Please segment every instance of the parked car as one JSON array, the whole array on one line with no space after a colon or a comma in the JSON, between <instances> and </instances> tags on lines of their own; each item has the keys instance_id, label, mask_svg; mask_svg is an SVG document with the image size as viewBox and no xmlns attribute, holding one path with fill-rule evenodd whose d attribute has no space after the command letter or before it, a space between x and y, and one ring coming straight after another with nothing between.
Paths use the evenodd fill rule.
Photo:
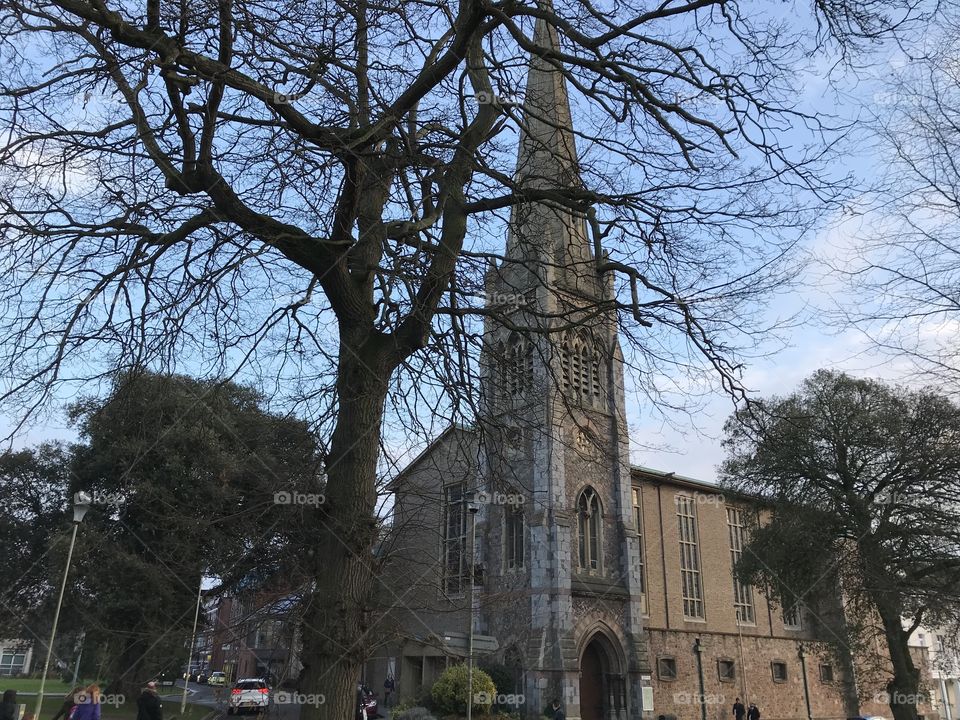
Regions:
<instances>
[{"instance_id":1,"label":"parked car","mask_svg":"<svg viewBox=\"0 0 960 720\"><path fill-rule=\"evenodd\" d=\"M196 682L200 684L208 684L208 674L204 671L202 671L197 674Z\"/></svg>"},{"instance_id":2,"label":"parked car","mask_svg":"<svg viewBox=\"0 0 960 720\"><path fill-rule=\"evenodd\" d=\"M209 685L214 686L224 686L226 683L226 673L219 671L213 671L210 675L207 681Z\"/></svg>"},{"instance_id":3,"label":"parked car","mask_svg":"<svg viewBox=\"0 0 960 720\"><path fill-rule=\"evenodd\" d=\"M248 678L239 680L232 688L227 711L229 715L240 714L245 711L251 711L257 713L266 711L270 703L270 690L265 680L261 678Z\"/></svg>"},{"instance_id":4,"label":"parked car","mask_svg":"<svg viewBox=\"0 0 960 720\"><path fill-rule=\"evenodd\" d=\"M375 694L367 687L362 684L358 686L358 693L361 699L361 704L364 710L364 715L367 720L380 717L378 710L378 701Z\"/></svg>"}]
</instances>

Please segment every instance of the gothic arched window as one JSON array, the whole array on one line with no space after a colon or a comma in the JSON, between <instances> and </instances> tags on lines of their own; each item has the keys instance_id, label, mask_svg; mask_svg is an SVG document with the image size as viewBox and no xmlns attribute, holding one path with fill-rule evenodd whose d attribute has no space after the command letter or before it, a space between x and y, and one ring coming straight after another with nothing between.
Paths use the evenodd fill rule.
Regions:
<instances>
[{"instance_id":1,"label":"gothic arched window","mask_svg":"<svg viewBox=\"0 0 960 720\"><path fill-rule=\"evenodd\" d=\"M601 545L601 530L602 510L599 498L593 488L587 487L579 495L577 504L578 550L579 548L578 564L581 569L596 571L602 570Z\"/></svg>"},{"instance_id":2,"label":"gothic arched window","mask_svg":"<svg viewBox=\"0 0 960 720\"><path fill-rule=\"evenodd\" d=\"M602 406L604 395L604 377L601 348L593 342L588 334L577 334L562 339L559 348L563 393L572 401L598 407Z\"/></svg>"}]
</instances>

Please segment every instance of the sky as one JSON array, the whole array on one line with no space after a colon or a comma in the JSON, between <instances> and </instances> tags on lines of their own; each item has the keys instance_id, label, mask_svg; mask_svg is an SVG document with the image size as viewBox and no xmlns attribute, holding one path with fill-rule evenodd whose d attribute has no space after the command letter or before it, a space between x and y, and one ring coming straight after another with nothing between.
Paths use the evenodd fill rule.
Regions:
<instances>
[{"instance_id":1,"label":"sky","mask_svg":"<svg viewBox=\"0 0 960 720\"><path fill-rule=\"evenodd\" d=\"M834 302L847 302L842 289L826 276L823 259L841 260L854 244L861 228L856 218L827 218L805 247L813 260L794 295L780 299L769 311L787 315L799 309L806 323L789 331L787 347L773 355L752 360L743 374L744 385L758 397L790 391L815 370L827 367L895 381L905 377L908 366L872 351L868 340L854 331L839 332L822 320ZM646 399L628 391L632 462L637 464L708 481L715 481L717 465L724 459L720 441L723 422L733 409L730 400L717 391L704 399L703 405L689 415L678 412L663 416L653 410ZM849 119L881 101L880 82L889 71L903 66L903 51L892 48L876 52L873 67L855 77L845 77L834 67L835 58L819 57L803 71L804 94L799 99L800 105ZM74 433L66 427L61 414L55 409L15 438L14 445L21 446L53 439L72 439ZM867 177L883 163L875 148L866 144L850 149L843 159L843 167ZM8 416L0 416L0 433L9 433L13 419ZM428 438L416 438L414 447Z\"/></svg>"}]
</instances>

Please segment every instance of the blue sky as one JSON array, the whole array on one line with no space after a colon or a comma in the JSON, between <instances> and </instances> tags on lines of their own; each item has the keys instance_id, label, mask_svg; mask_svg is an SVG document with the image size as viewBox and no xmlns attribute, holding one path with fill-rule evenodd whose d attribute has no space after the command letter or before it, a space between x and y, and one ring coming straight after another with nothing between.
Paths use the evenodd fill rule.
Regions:
<instances>
[{"instance_id":1,"label":"blue sky","mask_svg":"<svg viewBox=\"0 0 960 720\"><path fill-rule=\"evenodd\" d=\"M821 228L807 240L806 249L813 261L794 293L781 298L768 309L771 314L787 316L799 311L805 324L788 331L787 347L773 355L751 360L744 373L745 386L759 396L788 392L817 368L829 367L891 380L902 379L909 368L872 351L867 340L854 331L839 332L821 320L834 304L849 301L839 285L827 275L819 259L842 259L854 244L862 223L858 218L837 216L824 218ZM702 406L688 414L679 412L662 415L652 410L645 398L628 393L628 408L631 424L632 458L636 463L710 481L714 479L716 465L723 459L719 441L722 424L733 408L728 398L715 390L702 397ZM836 58L823 54L809 59L807 67L798 69L804 90L798 101L801 108L833 115L848 120L875 112L891 99L884 94L884 78L906 66L904 53L895 47L878 47L864 67L854 74L836 66ZM876 174L883 164L883 153L868 142L851 143L836 168L838 173L853 170L866 179ZM68 439L72 436L57 408L53 408L14 440L16 445L26 445L50 439ZM12 425L10 417L0 417L0 428L6 435ZM783 6L793 13L798 6L787 3Z\"/></svg>"}]
</instances>

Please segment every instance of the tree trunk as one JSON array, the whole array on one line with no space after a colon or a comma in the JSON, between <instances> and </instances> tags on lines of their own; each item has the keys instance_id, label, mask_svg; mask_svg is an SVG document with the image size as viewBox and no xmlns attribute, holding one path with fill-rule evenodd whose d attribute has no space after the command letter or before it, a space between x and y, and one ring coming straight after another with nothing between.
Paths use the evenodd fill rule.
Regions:
<instances>
[{"instance_id":1,"label":"tree trunk","mask_svg":"<svg viewBox=\"0 0 960 720\"><path fill-rule=\"evenodd\" d=\"M909 652L908 635L903 629L901 615L896 609L881 601L877 606L883 624L885 637L893 669L893 676L887 685L888 701L894 720L918 720L919 686L919 673Z\"/></svg>"},{"instance_id":2,"label":"tree trunk","mask_svg":"<svg viewBox=\"0 0 960 720\"><path fill-rule=\"evenodd\" d=\"M135 699L141 686L143 658L146 643L138 639L129 639L124 644L120 655L109 663L111 668L107 686L100 689L108 694L118 694Z\"/></svg>"},{"instance_id":3,"label":"tree trunk","mask_svg":"<svg viewBox=\"0 0 960 720\"><path fill-rule=\"evenodd\" d=\"M372 552L376 538L376 477L384 403L391 370L381 340L374 330L358 338L358 331L341 328L341 348L337 386L339 408L326 468L325 503L316 529L317 543L312 555L315 587L303 615L303 652L304 674L301 692L316 699L301 708L301 719L352 720L356 710L357 688L363 663L372 640L366 636L370 595L374 580Z\"/></svg>"}]
</instances>

